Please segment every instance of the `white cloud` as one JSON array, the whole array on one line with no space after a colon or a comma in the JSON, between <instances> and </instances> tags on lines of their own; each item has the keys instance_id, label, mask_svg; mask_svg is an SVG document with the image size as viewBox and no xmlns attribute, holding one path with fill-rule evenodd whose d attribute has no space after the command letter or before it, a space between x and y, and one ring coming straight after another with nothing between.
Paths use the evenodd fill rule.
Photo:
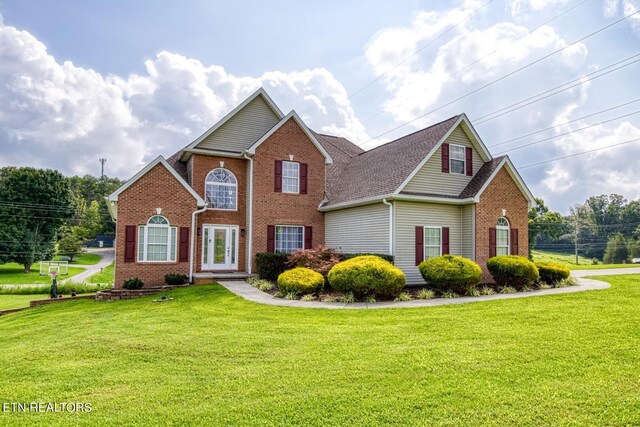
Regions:
<instances>
[{"instance_id":1,"label":"white cloud","mask_svg":"<svg viewBox=\"0 0 640 427\"><path fill-rule=\"evenodd\" d=\"M368 139L363 126L355 116L344 88L328 70L322 68L289 73L268 72L258 77L234 76L218 65L207 66L195 59L164 51L145 62L145 73L125 77L113 75L104 76L93 70L75 66L70 62L59 63L47 51L47 47L29 33L3 24L0 16L0 110L0 165L25 165L56 168L67 174L97 173L97 158L108 157L107 170L109 174L127 178L158 154L169 155L189 143L260 86L264 86L282 109L293 108L317 131L339 134L357 141Z\"/></svg>"},{"instance_id":2,"label":"white cloud","mask_svg":"<svg viewBox=\"0 0 640 427\"><path fill-rule=\"evenodd\" d=\"M545 9L558 6L561 6L568 3L571 0L509 0L508 4L510 11L513 16L517 16L531 12L539 12Z\"/></svg>"}]
</instances>

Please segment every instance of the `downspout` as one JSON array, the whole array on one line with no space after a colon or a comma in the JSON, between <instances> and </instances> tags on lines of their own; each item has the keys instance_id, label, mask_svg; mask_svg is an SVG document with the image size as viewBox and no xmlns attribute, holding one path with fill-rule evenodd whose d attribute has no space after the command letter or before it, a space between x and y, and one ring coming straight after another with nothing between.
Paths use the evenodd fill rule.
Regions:
<instances>
[{"instance_id":1,"label":"downspout","mask_svg":"<svg viewBox=\"0 0 640 427\"><path fill-rule=\"evenodd\" d=\"M393 255L393 204L388 202L386 198L381 201L386 205L389 206L389 255Z\"/></svg>"},{"instance_id":2,"label":"downspout","mask_svg":"<svg viewBox=\"0 0 640 427\"><path fill-rule=\"evenodd\" d=\"M206 204L203 208L192 211L191 232L190 257L189 258L189 283L193 283L193 273L194 257L195 245L196 225L195 221L196 215L203 212L207 210Z\"/></svg>"},{"instance_id":3,"label":"downspout","mask_svg":"<svg viewBox=\"0 0 640 427\"><path fill-rule=\"evenodd\" d=\"M243 153L243 157L249 161L249 182L248 205L249 212L248 229L248 247L247 264L246 269L248 274L252 274L252 251L253 235L252 231L253 227L253 158L246 153Z\"/></svg>"}]
</instances>

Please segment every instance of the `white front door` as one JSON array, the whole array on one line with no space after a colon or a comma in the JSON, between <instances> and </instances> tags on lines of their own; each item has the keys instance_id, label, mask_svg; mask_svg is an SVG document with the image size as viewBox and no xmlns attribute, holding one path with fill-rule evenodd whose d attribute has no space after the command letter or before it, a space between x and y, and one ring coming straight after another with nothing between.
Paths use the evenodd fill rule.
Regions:
<instances>
[{"instance_id":1,"label":"white front door","mask_svg":"<svg viewBox=\"0 0 640 427\"><path fill-rule=\"evenodd\" d=\"M237 270L238 266L238 226L218 225L202 225L203 234L202 270Z\"/></svg>"}]
</instances>

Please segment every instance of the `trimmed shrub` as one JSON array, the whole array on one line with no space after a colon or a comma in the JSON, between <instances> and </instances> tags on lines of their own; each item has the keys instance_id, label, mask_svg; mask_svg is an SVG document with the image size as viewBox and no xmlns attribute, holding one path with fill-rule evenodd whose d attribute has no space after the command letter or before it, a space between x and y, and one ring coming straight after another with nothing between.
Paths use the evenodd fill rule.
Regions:
<instances>
[{"instance_id":1,"label":"trimmed shrub","mask_svg":"<svg viewBox=\"0 0 640 427\"><path fill-rule=\"evenodd\" d=\"M336 264L331 270L328 275L329 282L332 288L343 293L353 292L358 297L366 295L375 295L395 297L402 291L406 284L406 279L404 273L399 269L389 262L377 256L358 256Z\"/></svg>"},{"instance_id":2,"label":"trimmed shrub","mask_svg":"<svg viewBox=\"0 0 640 427\"><path fill-rule=\"evenodd\" d=\"M341 259L341 261L345 261L356 257L363 256L375 256L381 258L386 261L392 264L394 264L394 256L392 255L387 254L369 253L342 253L341 255L340 253Z\"/></svg>"},{"instance_id":3,"label":"trimmed shrub","mask_svg":"<svg viewBox=\"0 0 640 427\"><path fill-rule=\"evenodd\" d=\"M311 269L321 274L326 278L327 274L334 265L341 261L341 254L334 249L320 245L311 249L300 249L293 252L288 256L287 266L291 268L298 267L303 267Z\"/></svg>"},{"instance_id":4,"label":"trimmed shrub","mask_svg":"<svg viewBox=\"0 0 640 427\"><path fill-rule=\"evenodd\" d=\"M167 285L169 286L173 286L186 284L188 280L186 275L177 273L169 273L164 276L164 280Z\"/></svg>"},{"instance_id":5,"label":"trimmed shrub","mask_svg":"<svg viewBox=\"0 0 640 427\"><path fill-rule=\"evenodd\" d=\"M556 263L550 262L536 262L535 265L539 272L539 279L544 282L548 284L554 285L564 279L568 278L570 275L570 271L568 267Z\"/></svg>"},{"instance_id":6,"label":"trimmed shrub","mask_svg":"<svg viewBox=\"0 0 640 427\"><path fill-rule=\"evenodd\" d=\"M279 275L285 271L288 257L288 254L284 253L256 253L256 260L257 272L260 278L273 282L277 281Z\"/></svg>"},{"instance_id":7,"label":"trimmed shrub","mask_svg":"<svg viewBox=\"0 0 640 427\"><path fill-rule=\"evenodd\" d=\"M482 277L482 270L476 263L470 260L459 256L449 255L444 255L423 261L418 267L422 276L427 283L442 292L447 291L451 291L460 294L472 294Z\"/></svg>"},{"instance_id":8,"label":"trimmed shrub","mask_svg":"<svg viewBox=\"0 0 640 427\"><path fill-rule=\"evenodd\" d=\"M307 268L302 267L298 267L287 271L280 274L277 281L280 291L287 293L306 294L319 292L323 288L324 282L324 277L319 273Z\"/></svg>"},{"instance_id":9,"label":"trimmed shrub","mask_svg":"<svg viewBox=\"0 0 640 427\"><path fill-rule=\"evenodd\" d=\"M144 285L144 284L142 280L136 277L132 278L130 278L125 280L123 286L126 289L130 290L134 290L141 289Z\"/></svg>"},{"instance_id":10,"label":"trimmed shrub","mask_svg":"<svg viewBox=\"0 0 640 427\"><path fill-rule=\"evenodd\" d=\"M490 258L487 262L487 266L489 271L492 275L499 287L513 287L517 289L523 289L528 286L539 277L539 273L534 263L524 257L515 255L508 255L504 256L498 256Z\"/></svg>"}]
</instances>

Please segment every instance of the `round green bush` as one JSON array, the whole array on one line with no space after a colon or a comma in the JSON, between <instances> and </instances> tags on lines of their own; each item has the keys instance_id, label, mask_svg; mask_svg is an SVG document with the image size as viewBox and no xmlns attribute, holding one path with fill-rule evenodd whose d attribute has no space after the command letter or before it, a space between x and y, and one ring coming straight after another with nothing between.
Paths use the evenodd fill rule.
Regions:
<instances>
[{"instance_id":1,"label":"round green bush","mask_svg":"<svg viewBox=\"0 0 640 427\"><path fill-rule=\"evenodd\" d=\"M445 255L425 260L418 267L423 278L430 285L441 291L451 291L460 294L470 293L480 281L482 277L482 270L476 263L468 259L459 256Z\"/></svg>"},{"instance_id":2,"label":"round green bush","mask_svg":"<svg viewBox=\"0 0 640 427\"><path fill-rule=\"evenodd\" d=\"M570 272L569 268L560 264L555 263L551 262L536 262L535 265L539 272L539 276L540 280L550 285L554 285L570 276Z\"/></svg>"},{"instance_id":3,"label":"round green bush","mask_svg":"<svg viewBox=\"0 0 640 427\"><path fill-rule=\"evenodd\" d=\"M498 285L502 287L509 286L518 289L522 289L530 284L539 277L539 273L534 263L524 257L515 255L509 255L507 256L498 256L490 258L487 262L487 266L489 271Z\"/></svg>"},{"instance_id":4,"label":"round green bush","mask_svg":"<svg viewBox=\"0 0 640 427\"><path fill-rule=\"evenodd\" d=\"M133 278L126 279L124 282L123 287L128 290L134 290L141 289L144 285L143 281L137 277L133 277Z\"/></svg>"},{"instance_id":5,"label":"round green bush","mask_svg":"<svg viewBox=\"0 0 640 427\"><path fill-rule=\"evenodd\" d=\"M404 274L399 268L377 256L372 256L359 256L346 260L335 265L329 272L328 277L329 283L333 289L345 293L351 292L355 295L359 297L366 295L375 295L393 297L398 296L406 284L406 279Z\"/></svg>"},{"instance_id":6,"label":"round green bush","mask_svg":"<svg viewBox=\"0 0 640 427\"><path fill-rule=\"evenodd\" d=\"M299 267L285 271L278 276L277 282L278 286L283 293L307 294L319 292L324 287L324 277L320 273L304 267Z\"/></svg>"}]
</instances>

